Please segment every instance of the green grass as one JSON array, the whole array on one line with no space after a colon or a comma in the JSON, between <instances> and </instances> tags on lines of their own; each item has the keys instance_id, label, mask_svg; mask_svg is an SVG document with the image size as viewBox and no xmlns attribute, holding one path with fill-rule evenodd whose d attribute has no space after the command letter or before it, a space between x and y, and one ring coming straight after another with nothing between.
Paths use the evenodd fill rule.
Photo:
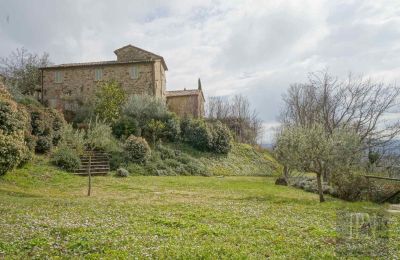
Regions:
<instances>
[{"instance_id":1,"label":"green grass","mask_svg":"<svg viewBox=\"0 0 400 260\"><path fill-rule=\"evenodd\" d=\"M319 204L317 195L292 188L274 185L274 178L268 177L237 176L225 177L175 176L171 177L137 176L125 178L105 177L95 177L93 181L93 197L85 197L87 178L75 176L58 170L48 164L48 159L38 156L33 162L0 178L0 258L35 258L40 259L58 256L62 258L116 259L149 258L214 259L218 258L329 259L335 258L336 238L336 211L343 209L356 212L381 208L372 203L348 203L328 197L327 203ZM392 258L399 250L399 219L391 218L390 227L392 231L388 247L393 250Z\"/></svg>"},{"instance_id":2,"label":"green grass","mask_svg":"<svg viewBox=\"0 0 400 260\"><path fill-rule=\"evenodd\" d=\"M246 144L236 143L233 144L231 152L227 155L217 155L213 153L201 152L185 144L179 143L166 143L165 147L179 151L186 157L205 168L207 175L216 176L271 176L279 174L281 171L281 167L278 163L267 150L258 150L251 146Z\"/></svg>"}]
</instances>

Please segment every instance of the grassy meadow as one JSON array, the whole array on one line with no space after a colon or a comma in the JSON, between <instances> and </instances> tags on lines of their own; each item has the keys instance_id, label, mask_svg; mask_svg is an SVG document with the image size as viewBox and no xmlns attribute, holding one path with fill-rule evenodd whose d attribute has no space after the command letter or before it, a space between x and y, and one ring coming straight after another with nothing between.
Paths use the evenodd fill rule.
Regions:
<instances>
[{"instance_id":1,"label":"grassy meadow","mask_svg":"<svg viewBox=\"0 0 400 260\"><path fill-rule=\"evenodd\" d=\"M23 167L0 177L0 258L10 259L78 258L98 259L167 258L187 259L191 258L214 259L218 258L293 259L332 259L337 257L335 251L337 247L336 214L341 209L357 212L384 207L369 203L349 203L328 197L326 203L320 204L317 195L293 188L274 185L274 177L235 176L219 177L183 176L131 176L123 179L110 176L93 178L93 197L86 197L87 178L75 176L50 166L46 157L36 157L34 161ZM390 217L390 235L387 245L393 259L399 252L399 218Z\"/></svg>"}]
</instances>

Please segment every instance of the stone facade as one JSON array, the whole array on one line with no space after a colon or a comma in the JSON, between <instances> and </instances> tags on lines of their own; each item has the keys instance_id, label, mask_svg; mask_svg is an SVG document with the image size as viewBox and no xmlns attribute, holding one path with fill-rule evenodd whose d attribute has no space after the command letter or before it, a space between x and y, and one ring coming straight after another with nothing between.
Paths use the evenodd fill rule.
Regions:
<instances>
[{"instance_id":1,"label":"stone facade","mask_svg":"<svg viewBox=\"0 0 400 260\"><path fill-rule=\"evenodd\" d=\"M119 83L128 95L136 94L141 95L149 95L161 98L166 101L170 110L181 116L203 117L204 113L204 97L199 79L199 88L196 90L172 91L166 91L166 73L167 67L163 57L136 47L131 45L128 45L114 51L117 57L115 61L110 61L83 63L64 64L45 67L41 68L42 73L41 96L42 103L48 106L64 112L67 120L71 119L79 108L87 103L102 83L113 80Z\"/></svg>"},{"instance_id":2,"label":"stone facade","mask_svg":"<svg viewBox=\"0 0 400 260\"><path fill-rule=\"evenodd\" d=\"M117 81L122 87L128 95L137 94L141 95L146 94L165 99L165 91L166 79L165 75L166 65L162 57L129 45L115 51L117 57L116 61L95 62L85 63L65 64L41 68L42 72L42 102L50 107L63 111L67 115L73 115L80 106L84 105L100 85L105 82L111 80Z\"/></svg>"},{"instance_id":3,"label":"stone facade","mask_svg":"<svg viewBox=\"0 0 400 260\"><path fill-rule=\"evenodd\" d=\"M201 89L186 90L181 91L167 91L167 104L170 111L172 111L181 117L189 117L200 118L204 116L204 103L205 101L203 93Z\"/></svg>"}]
</instances>

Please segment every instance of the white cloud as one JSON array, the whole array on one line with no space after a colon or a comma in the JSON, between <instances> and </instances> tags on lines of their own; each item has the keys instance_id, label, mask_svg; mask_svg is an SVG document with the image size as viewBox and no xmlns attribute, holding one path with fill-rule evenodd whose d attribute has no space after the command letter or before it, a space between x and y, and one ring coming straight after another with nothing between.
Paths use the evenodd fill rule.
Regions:
<instances>
[{"instance_id":1,"label":"white cloud","mask_svg":"<svg viewBox=\"0 0 400 260\"><path fill-rule=\"evenodd\" d=\"M0 0L0 56L5 56L17 47L23 46L35 52L49 52L52 59L57 63L115 59L114 49L130 43L164 56L169 68L167 75L167 88L174 89L196 87L197 80L200 76L207 96L240 93L248 96L266 124L275 124L281 104L281 96L292 82L306 81L307 72L327 68L336 75L344 77L349 71L392 82L400 79L400 1L363 1L359 0L345 1L234 1L202 0L184 1L172 0L167 2L159 0L151 1L144 0L134 1L123 0L105 1L86 0L80 1L13 1Z\"/></svg>"}]
</instances>

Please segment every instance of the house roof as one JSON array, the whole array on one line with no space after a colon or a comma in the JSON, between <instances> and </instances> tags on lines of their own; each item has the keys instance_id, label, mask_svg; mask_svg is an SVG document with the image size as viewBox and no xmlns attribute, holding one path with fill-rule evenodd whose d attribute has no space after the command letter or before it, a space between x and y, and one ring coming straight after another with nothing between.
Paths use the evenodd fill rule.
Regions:
<instances>
[{"instance_id":1,"label":"house roof","mask_svg":"<svg viewBox=\"0 0 400 260\"><path fill-rule=\"evenodd\" d=\"M168 97L173 97L188 96L197 95L201 94L201 95L204 101L205 99L202 90L196 89L192 89L186 90L187 89L183 90L178 90L170 91L166 91L166 95L168 99Z\"/></svg>"},{"instance_id":2,"label":"house roof","mask_svg":"<svg viewBox=\"0 0 400 260\"><path fill-rule=\"evenodd\" d=\"M151 62L155 62L152 60L141 60L139 61L128 61L124 62L116 61L103 61L95 62L75 63L70 63L64 64L52 65L44 67L40 67L40 69L62 68L72 67L76 67L95 66L108 65L127 64L138 63Z\"/></svg>"},{"instance_id":3,"label":"house roof","mask_svg":"<svg viewBox=\"0 0 400 260\"><path fill-rule=\"evenodd\" d=\"M168 70L168 68L163 57L161 56L146 50L140 48L132 45L130 44L127 45L122 47L115 50L114 52L117 56L120 51L121 51L128 48L133 48L142 52L148 55L149 55L151 60L156 59L160 59L163 65L165 70Z\"/></svg>"},{"instance_id":4,"label":"house roof","mask_svg":"<svg viewBox=\"0 0 400 260\"><path fill-rule=\"evenodd\" d=\"M129 48L134 48L146 54L147 59L141 59L130 61L120 61L116 60L106 61L90 62L76 63L72 63L53 65L48 66L44 67L40 67L40 69L64 68L75 67L99 66L104 65L110 65L125 64L138 63L153 62L156 60L161 60L162 64L163 65L165 70L169 70L168 69L164 60L163 57L148 51L142 49L132 45L127 45L125 46L120 48L114 51L116 55L121 51L124 49Z\"/></svg>"}]
</instances>

